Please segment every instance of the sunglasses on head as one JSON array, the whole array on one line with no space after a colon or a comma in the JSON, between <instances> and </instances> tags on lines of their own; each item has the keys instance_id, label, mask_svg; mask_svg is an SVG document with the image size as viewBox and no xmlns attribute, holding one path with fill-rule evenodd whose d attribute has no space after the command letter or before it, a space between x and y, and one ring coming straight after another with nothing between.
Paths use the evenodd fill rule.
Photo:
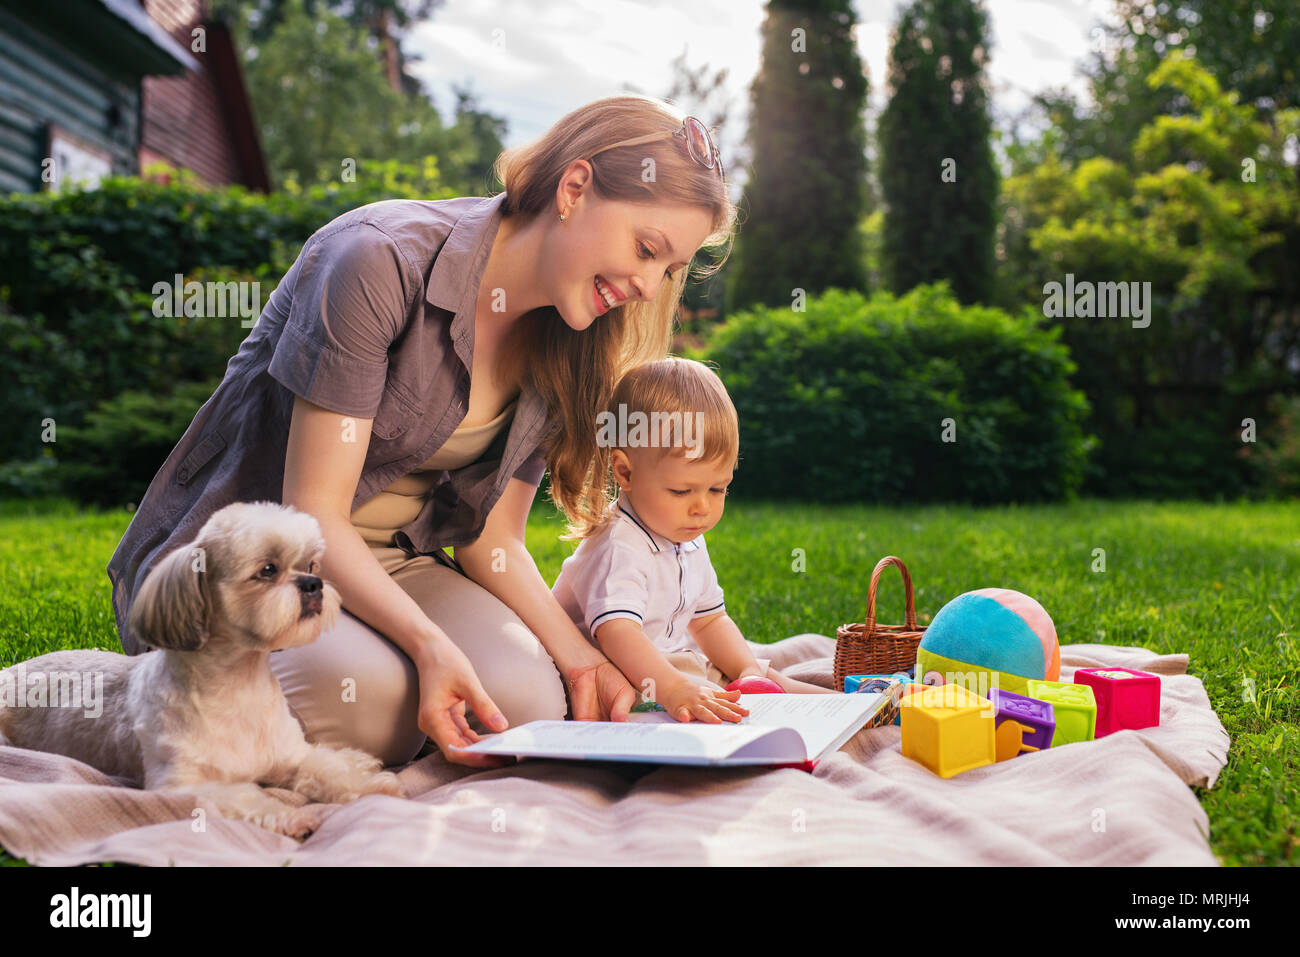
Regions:
<instances>
[{"instance_id":1,"label":"sunglasses on head","mask_svg":"<svg viewBox=\"0 0 1300 957\"><path fill-rule=\"evenodd\" d=\"M678 129L650 134L619 142L602 148L589 156L589 159L607 150L619 147L639 144L653 141L671 136L684 139L690 156L705 169L718 169L720 177L726 180L720 158L720 152L714 144L707 128L701 121L689 115Z\"/></svg>"}]
</instances>

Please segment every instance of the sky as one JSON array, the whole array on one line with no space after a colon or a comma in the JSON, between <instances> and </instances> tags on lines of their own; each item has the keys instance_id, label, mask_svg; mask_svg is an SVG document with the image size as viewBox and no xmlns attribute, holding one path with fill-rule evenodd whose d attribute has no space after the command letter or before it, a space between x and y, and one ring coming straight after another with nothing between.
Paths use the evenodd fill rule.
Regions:
<instances>
[{"instance_id":1,"label":"sky","mask_svg":"<svg viewBox=\"0 0 1300 957\"><path fill-rule=\"evenodd\" d=\"M634 90L665 97L673 82L673 60L685 51L688 67L726 68L731 113L717 140L724 161L743 139L751 83L759 68L764 2L754 0L448 0L430 20L412 25L402 49L422 59L408 67L425 85L446 121L453 121L453 84L473 90L480 109L507 118L506 147L532 141L570 110L598 98ZM1112 0L987 0L993 41L989 68L995 121L1023 110L1033 92L1064 86L1086 97L1080 65L1099 41L1098 25L1111 16ZM884 104L889 34L906 0L856 0L856 42L870 79L870 113L875 117Z\"/></svg>"}]
</instances>

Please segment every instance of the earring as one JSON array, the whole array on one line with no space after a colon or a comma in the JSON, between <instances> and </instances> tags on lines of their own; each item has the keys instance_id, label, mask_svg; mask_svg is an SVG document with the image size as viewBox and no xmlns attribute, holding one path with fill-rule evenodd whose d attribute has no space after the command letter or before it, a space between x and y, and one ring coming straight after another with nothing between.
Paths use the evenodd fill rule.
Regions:
<instances>
[{"instance_id":1,"label":"earring","mask_svg":"<svg viewBox=\"0 0 1300 957\"><path fill-rule=\"evenodd\" d=\"M562 224L566 222L566 214L562 212L559 214L559 218Z\"/></svg>"}]
</instances>

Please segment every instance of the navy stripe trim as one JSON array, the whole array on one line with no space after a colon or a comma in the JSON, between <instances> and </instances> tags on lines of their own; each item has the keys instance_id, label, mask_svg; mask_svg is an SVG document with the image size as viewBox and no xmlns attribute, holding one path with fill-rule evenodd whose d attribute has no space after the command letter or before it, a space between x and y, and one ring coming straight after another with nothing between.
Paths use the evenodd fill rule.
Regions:
<instances>
[{"instance_id":1,"label":"navy stripe trim","mask_svg":"<svg viewBox=\"0 0 1300 957\"><path fill-rule=\"evenodd\" d=\"M593 630L597 622L610 615L618 613L623 613L633 615L641 622L645 622L643 618L639 613L629 609L614 609L605 612L593 619L589 626L589 631Z\"/></svg>"},{"instance_id":2,"label":"navy stripe trim","mask_svg":"<svg viewBox=\"0 0 1300 957\"><path fill-rule=\"evenodd\" d=\"M620 504L618 510L628 517L646 536L655 552L659 552L660 548L649 531L633 516Z\"/></svg>"},{"instance_id":3,"label":"navy stripe trim","mask_svg":"<svg viewBox=\"0 0 1300 957\"><path fill-rule=\"evenodd\" d=\"M715 611L724 607L725 601L709 608L698 610L693 614L698 615L710 612Z\"/></svg>"}]
</instances>

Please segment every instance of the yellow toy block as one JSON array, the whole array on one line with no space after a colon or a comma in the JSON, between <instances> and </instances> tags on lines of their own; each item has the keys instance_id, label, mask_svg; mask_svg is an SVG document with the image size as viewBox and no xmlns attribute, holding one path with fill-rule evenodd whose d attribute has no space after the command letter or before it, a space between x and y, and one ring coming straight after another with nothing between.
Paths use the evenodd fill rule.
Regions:
<instances>
[{"instance_id":1,"label":"yellow toy block","mask_svg":"<svg viewBox=\"0 0 1300 957\"><path fill-rule=\"evenodd\" d=\"M1051 703L1054 710L1056 726L1050 747L1056 747L1068 743L1095 740L1097 706L1092 687L1088 685L1031 679L1027 683L1027 696Z\"/></svg>"},{"instance_id":2,"label":"yellow toy block","mask_svg":"<svg viewBox=\"0 0 1300 957\"><path fill-rule=\"evenodd\" d=\"M948 778L967 770L994 763L996 759L995 712L991 702L958 685L946 684L935 686L909 685L900 704L903 755L925 765L942 778Z\"/></svg>"}]
</instances>

